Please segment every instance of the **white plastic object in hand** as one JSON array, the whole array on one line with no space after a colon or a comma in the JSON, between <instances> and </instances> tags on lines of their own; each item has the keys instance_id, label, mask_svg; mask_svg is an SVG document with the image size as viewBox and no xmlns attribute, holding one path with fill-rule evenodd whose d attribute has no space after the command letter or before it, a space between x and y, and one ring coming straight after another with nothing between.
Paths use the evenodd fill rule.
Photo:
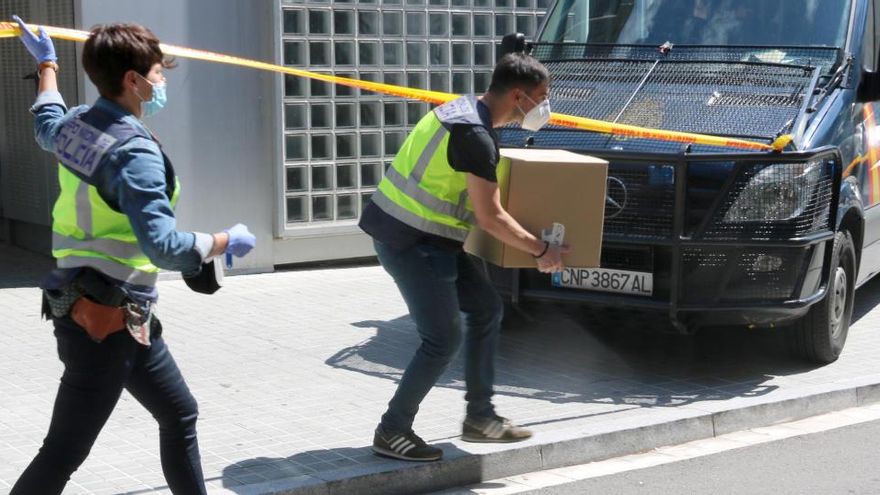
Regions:
<instances>
[{"instance_id":1,"label":"white plastic object in hand","mask_svg":"<svg viewBox=\"0 0 880 495\"><path fill-rule=\"evenodd\" d=\"M565 226L560 223L554 222L551 228L542 230L542 240L549 242L552 245L563 245L564 241L565 231Z\"/></svg>"}]
</instances>

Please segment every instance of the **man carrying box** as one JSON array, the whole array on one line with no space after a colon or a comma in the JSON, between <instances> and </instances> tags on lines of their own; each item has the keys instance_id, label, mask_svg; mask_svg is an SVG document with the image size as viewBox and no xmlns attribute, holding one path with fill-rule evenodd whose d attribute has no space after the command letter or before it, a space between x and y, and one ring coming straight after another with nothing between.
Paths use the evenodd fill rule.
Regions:
<instances>
[{"instance_id":1,"label":"man carrying box","mask_svg":"<svg viewBox=\"0 0 880 495\"><path fill-rule=\"evenodd\" d=\"M432 461L441 459L443 450L428 445L411 430L420 403L450 363L462 341L461 314L465 324L465 369L467 412L463 425L462 440L476 442L515 442L530 438L532 433L497 415L492 404L495 356L503 309L502 300L486 277L463 250L463 243L470 230L477 225L500 241L534 256L539 270L546 273L562 270L561 255L569 252L566 246L550 245L525 229L502 208L495 169L500 159L496 128L516 121L526 130L536 131L549 121L549 73L541 63L526 54L507 54L496 65L489 90L483 96L467 95L439 107L424 116L406 139L363 214L359 226L372 237L380 263L396 281L423 342L404 373L389 406L375 432L373 450L380 455L411 461Z\"/></svg>"}]
</instances>

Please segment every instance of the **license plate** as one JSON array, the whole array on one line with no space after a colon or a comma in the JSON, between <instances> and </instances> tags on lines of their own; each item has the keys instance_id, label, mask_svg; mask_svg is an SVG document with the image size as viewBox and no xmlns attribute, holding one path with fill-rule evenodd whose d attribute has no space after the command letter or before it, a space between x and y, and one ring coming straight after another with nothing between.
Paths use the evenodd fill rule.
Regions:
<instances>
[{"instance_id":1,"label":"license plate","mask_svg":"<svg viewBox=\"0 0 880 495\"><path fill-rule=\"evenodd\" d=\"M566 268L562 271L551 275L552 284L557 287L571 288L596 291L620 293L644 296L651 296L653 292L653 274L649 272L641 272L596 268Z\"/></svg>"}]
</instances>

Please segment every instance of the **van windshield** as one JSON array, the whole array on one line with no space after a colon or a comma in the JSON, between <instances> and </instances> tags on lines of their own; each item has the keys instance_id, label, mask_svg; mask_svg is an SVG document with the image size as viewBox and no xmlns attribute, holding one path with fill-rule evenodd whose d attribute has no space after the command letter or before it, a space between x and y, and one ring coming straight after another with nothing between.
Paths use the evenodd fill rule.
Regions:
<instances>
[{"instance_id":1,"label":"van windshield","mask_svg":"<svg viewBox=\"0 0 880 495\"><path fill-rule=\"evenodd\" d=\"M668 41L675 44L694 45L815 46L843 47L846 39L852 0L571 0L560 0L547 21L540 42L635 44L659 45Z\"/></svg>"}]
</instances>

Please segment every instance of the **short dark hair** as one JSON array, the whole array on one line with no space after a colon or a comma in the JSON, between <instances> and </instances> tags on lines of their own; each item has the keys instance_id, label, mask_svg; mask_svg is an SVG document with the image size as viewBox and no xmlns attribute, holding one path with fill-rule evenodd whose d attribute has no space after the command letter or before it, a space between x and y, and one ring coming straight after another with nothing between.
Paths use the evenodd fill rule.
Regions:
<instances>
[{"instance_id":1,"label":"short dark hair","mask_svg":"<svg viewBox=\"0 0 880 495\"><path fill-rule=\"evenodd\" d=\"M123 92L122 79L127 71L133 70L145 77L155 63L162 63L164 67L169 68L174 66L172 59L166 59L160 47L160 41L151 31L141 25L116 23L94 27L85 43L82 56L83 68L102 96L107 97L117 97Z\"/></svg>"},{"instance_id":2,"label":"short dark hair","mask_svg":"<svg viewBox=\"0 0 880 495\"><path fill-rule=\"evenodd\" d=\"M512 88L531 90L550 79L549 72L545 66L532 56L521 53L510 53L503 56L497 63L493 72L489 92L496 94L505 94Z\"/></svg>"}]
</instances>

